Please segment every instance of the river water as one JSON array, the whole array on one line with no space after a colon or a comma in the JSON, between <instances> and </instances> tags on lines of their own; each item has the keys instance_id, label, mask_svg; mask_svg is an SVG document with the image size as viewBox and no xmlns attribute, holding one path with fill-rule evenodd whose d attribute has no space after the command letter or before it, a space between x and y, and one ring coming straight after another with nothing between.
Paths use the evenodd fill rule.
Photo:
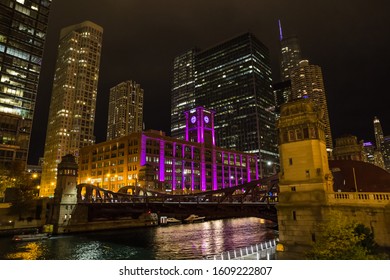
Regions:
<instances>
[{"instance_id":1,"label":"river water","mask_svg":"<svg viewBox=\"0 0 390 280\"><path fill-rule=\"evenodd\" d=\"M47 260L125 260L129 259L140 260L201 259L206 256L222 253L222 252L263 242L274 238L274 231L266 227L264 220L257 218L239 218L235 219L216 220L199 223L176 225L164 227L140 228L69 235L54 236L47 240L20 243L11 241L11 237L0 237L0 259Z\"/></svg>"}]
</instances>

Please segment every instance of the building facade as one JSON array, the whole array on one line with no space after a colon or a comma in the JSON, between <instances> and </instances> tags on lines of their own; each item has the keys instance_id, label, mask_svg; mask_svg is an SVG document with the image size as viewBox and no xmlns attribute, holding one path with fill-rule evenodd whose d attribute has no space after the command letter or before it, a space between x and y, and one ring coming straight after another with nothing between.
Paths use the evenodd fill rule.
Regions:
<instances>
[{"instance_id":1,"label":"building facade","mask_svg":"<svg viewBox=\"0 0 390 280\"><path fill-rule=\"evenodd\" d=\"M293 99L304 98L310 98L313 102L316 110L321 113L322 120L325 124L326 144L328 152L331 153L333 149L333 144L327 102L325 89L323 79L322 71L320 67L316 65L312 65L306 60L302 60L297 68L292 69L291 73L292 97Z\"/></svg>"},{"instance_id":2,"label":"building facade","mask_svg":"<svg viewBox=\"0 0 390 280\"><path fill-rule=\"evenodd\" d=\"M56 66L55 75L52 92L45 146L41 187L41 196L53 196L56 183L57 165L61 161L61 157L67 154L73 154L77 159L79 148L93 144L95 140L94 133L94 126L96 102L103 29L99 26L89 21L86 21L79 24L67 27L61 30Z\"/></svg>"},{"instance_id":3,"label":"building facade","mask_svg":"<svg viewBox=\"0 0 390 280\"><path fill-rule=\"evenodd\" d=\"M144 91L140 85L133 81L125 81L110 89L107 134L107 140L111 140L135 132L141 132L143 128L143 109Z\"/></svg>"},{"instance_id":4,"label":"building facade","mask_svg":"<svg viewBox=\"0 0 390 280\"><path fill-rule=\"evenodd\" d=\"M25 165L27 164L28 152L36 98L47 27L48 19L52 0L38 0L34 1L20 0L2 0L0 3L0 56L0 165L8 166L14 161L20 161Z\"/></svg>"},{"instance_id":5,"label":"building facade","mask_svg":"<svg viewBox=\"0 0 390 280\"><path fill-rule=\"evenodd\" d=\"M166 136L164 132L150 131L135 133L109 141L85 147L80 150L79 168L79 183L90 183L113 191L117 191L124 186L134 185L178 193L185 193L226 188L238 185L258 179L257 159L256 155L220 148L215 145L214 120L214 112L198 106L198 108L185 112L186 120L186 141Z\"/></svg>"},{"instance_id":6,"label":"building facade","mask_svg":"<svg viewBox=\"0 0 390 280\"><path fill-rule=\"evenodd\" d=\"M212 109L216 112L215 121L216 145L223 148L252 153L258 153L259 159L260 177L274 172L278 162L278 156L275 125L275 99L273 95L269 51L252 33L246 33L202 51L198 51L194 57L194 75L195 105ZM188 99L180 102L188 104L192 102L193 98L190 94ZM173 113L175 103L171 104Z\"/></svg>"}]
</instances>

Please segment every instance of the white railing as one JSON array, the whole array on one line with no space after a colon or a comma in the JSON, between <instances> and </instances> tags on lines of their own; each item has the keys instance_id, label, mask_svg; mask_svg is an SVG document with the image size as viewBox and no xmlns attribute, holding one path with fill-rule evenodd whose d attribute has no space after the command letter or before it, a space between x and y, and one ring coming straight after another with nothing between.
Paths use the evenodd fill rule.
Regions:
<instances>
[{"instance_id":1,"label":"white railing","mask_svg":"<svg viewBox=\"0 0 390 280\"><path fill-rule=\"evenodd\" d=\"M254 259L258 260L265 259L269 260L276 252L276 247L277 241L278 240L275 239L254 245L253 245L224 252L220 254L205 257L204 259L209 260L231 260Z\"/></svg>"},{"instance_id":2,"label":"white railing","mask_svg":"<svg viewBox=\"0 0 390 280\"><path fill-rule=\"evenodd\" d=\"M328 201L331 203L349 203L353 204L354 203L377 204L389 204L390 202L390 193L377 193L355 192L336 192L334 193L328 194Z\"/></svg>"}]
</instances>

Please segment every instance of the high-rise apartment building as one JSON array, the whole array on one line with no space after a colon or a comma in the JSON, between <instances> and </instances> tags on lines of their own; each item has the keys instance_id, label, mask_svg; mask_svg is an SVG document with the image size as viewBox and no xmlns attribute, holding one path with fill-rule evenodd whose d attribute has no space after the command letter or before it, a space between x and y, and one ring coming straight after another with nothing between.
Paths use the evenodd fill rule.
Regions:
<instances>
[{"instance_id":1,"label":"high-rise apartment building","mask_svg":"<svg viewBox=\"0 0 390 280\"><path fill-rule=\"evenodd\" d=\"M202 51L198 51L194 56L194 80L195 100L196 106L203 106L215 111L215 123L216 145L223 148L258 154L260 171L261 176L274 172L278 163L278 157L274 107L275 103L272 87L271 71L268 48L263 44L251 33L246 33ZM180 102L172 101L171 114L179 104L190 104L194 99L191 94L186 99L184 94ZM192 90L192 80L188 78L187 83L191 84ZM176 124L171 127L180 126Z\"/></svg>"},{"instance_id":2,"label":"high-rise apartment building","mask_svg":"<svg viewBox=\"0 0 390 280\"><path fill-rule=\"evenodd\" d=\"M292 96L293 99L302 98L310 98L314 105L316 110L321 113L322 120L325 124L325 128L326 144L328 152L332 153L331 152L333 149L333 145L328 111L325 88L324 85L322 71L320 67L316 65L312 65L306 60L302 60L297 68L292 69L290 73L291 74Z\"/></svg>"},{"instance_id":3,"label":"high-rise apartment building","mask_svg":"<svg viewBox=\"0 0 390 280\"><path fill-rule=\"evenodd\" d=\"M37 0L33 1L25 0L0 0L0 36L0 165L9 166L13 161L18 161L26 165L27 161L35 104L47 27L49 13L52 0Z\"/></svg>"},{"instance_id":4,"label":"high-rise apartment building","mask_svg":"<svg viewBox=\"0 0 390 280\"><path fill-rule=\"evenodd\" d=\"M143 127L143 109L144 91L139 84L133 81L125 81L110 89L108 118L107 135L107 140L111 140L135 132L141 132Z\"/></svg>"},{"instance_id":5,"label":"high-rise apartment building","mask_svg":"<svg viewBox=\"0 0 390 280\"><path fill-rule=\"evenodd\" d=\"M171 95L171 136L180 139L184 139L185 123L185 119L184 112L195 107L195 76L194 78L195 70L195 56L198 51L197 49L192 49L174 58L173 67L173 77Z\"/></svg>"},{"instance_id":6,"label":"high-rise apartment building","mask_svg":"<svg viewBox=\"0 0 390 280\"><path fill-rule=\"evenodd\" d=\"M45 146L43 168L41 186L41 196L53 196L56 183L57 164L61 161L61 157L67 154L72 154L77 157L80 148L89 145L94 144L95 139L94 134L94 126L96 102L103 29L99 26L89 21L87 21L64 28L61 30L51 100Z\"/></svg>"}]
</instances>

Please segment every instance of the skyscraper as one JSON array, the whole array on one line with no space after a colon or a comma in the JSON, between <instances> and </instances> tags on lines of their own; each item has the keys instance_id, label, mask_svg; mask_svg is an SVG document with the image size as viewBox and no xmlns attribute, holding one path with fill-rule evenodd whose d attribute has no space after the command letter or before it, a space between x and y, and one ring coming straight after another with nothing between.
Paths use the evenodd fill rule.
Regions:
<instances>
[{"instance_id":1,"label":"skyscraper","mask_svg":"<svg viewBox=\"0 0 390 280\"><path fill-rule=\"evenodd\" d=\"M324 84L323 79L322 71L320 67L316 65L311 65L308 60L302 60L297 68L292 69L291 73L292 97L293 99L302 98L310 98L314 104L316 110L321 113L322 120L325 124L325 133L327 150L331 153L333 147L330 123L329 118L326 96Z\"/></svg>"},{"instance_id":2,"label":"skyscraper","mask_svg":"<svg viewBox=\"0 0 390 280\"><path fill-rule=\"evenodd\" d=\"M382 148L384 140L384 136L382 128L380 121L377 117L374 117L373 123L374 127L374 131L376 144L376 147L378 151L382 152Z\"/></svg>"},{"instance_id":3,"label":"skyscraper","mask_svg":"<svg viewBox=\"0 0 390 280\"><path fill-rule=\"evenodd\" d=\"M140 85L133 81L125 81L110 89L107 134L107 140L111 140L119 137L128 135L134 132L141 132L143 127L143 109L144 91L140 86Z\"/></svg>"},{"instance_id":4,"label":"skyscraper","mask_svg":"<svg viewBox=\"0 0 390 280\"><path fill-rule=\"evenodd\" d=\"M173 77L171 95L171 136L180 139L184 139L184 133L186 124L184 112L195 107L195 92L194 94L195 86L195 56L198 51L197 49L192 49L174 58L173 67Z\"/></svg>"},{"instance_id":5,"label":"skyscraper","mask_svg":"<svg viewBox=\"0 0 390 280\"><path fill-rule=\"evenodd\" d=\"M51 4L51 0L28 1L22 0L2 0L0 3L0 45L0 165L9 166L13 161L18 161L25 165L27 161L37 90L45 40L49 13Z\"/></svg>"},{"instance_id":6,"label":"skyscraper","mask_svg":"<svg viewBox=\"0 0 390 280\"><path fill-rule=\"evenodd\" d=\"M264 45L251 33L246 33L202 51L198 51L194 57L194 76L195 102L197 106L203 106L215 111L215 130L217 146L224 148L253 153L259 154L260 175L264 175L273 172L278 162L278 157L275 124L275 115L273 111L275 106L275 100L273 94L271 72L268 48ZM192 94L186 99L184 94L181 103L190 103L193 99ZM176 102L172 102L172 113L177 106Z\"/></svg>"},{"instance_id":7,"label":"skyscraper","mask_svg":"<svg viewBox=\"0 0 390 280\"><path fill-rule=\"evenodd\" d=\"M302 60L300 46L298 38L294 36L283 37L282 29L280 19L279 22L279 37L280 41L281 59L280 64L281 78L282 82L290 79L290 71L295 68L299 66L299 62Z\"/></svg>"},{"instance_id":8,"label":"skyscraper","mask_svg":"<svg viewBox=\"0 0 390 280\"><path fill-rule=\"evenodd\" d=\"M284 37L280 20L279 21L279 32L280 54L280 82L273 84L273 88L276 102L276 106L275 110L277 119L280 113L280 106L285 103L291 101L292 97L291 80L290 73L292 69L297 68L301 59L301 52L299 42L297 36L292 36Z\"/></svg>"},{"instance_id":9,"label":"skyscraper","mask_svg":"<svg viewBox=\"0 0 390 280\"><path fill-rule=\"evenodd\" d=\"M63 156L67 154L72 154L77 157L79 148L93 144L95 140L93 132L94 126L96 102L103 29L99 26L89 21L87 21L64 28L61 30L51 100L45 146L43 168L41 186L41 196L49 196L53 195L56 182L56 176L57 166Z\"/></svg>"}]
</instances>

